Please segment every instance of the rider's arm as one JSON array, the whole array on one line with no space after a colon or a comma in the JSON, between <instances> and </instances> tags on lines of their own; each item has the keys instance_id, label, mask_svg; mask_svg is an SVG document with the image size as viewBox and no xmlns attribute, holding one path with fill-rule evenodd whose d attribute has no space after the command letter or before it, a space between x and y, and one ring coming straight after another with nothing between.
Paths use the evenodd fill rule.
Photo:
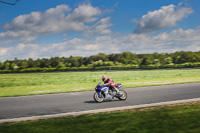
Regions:
<instances>
[{"instance_id":1,"label":"rider's arm","mask_svg":"<svg viewBox=\"0 0 200 133\"><path fill-rule=\"evenodd\" d=\"M108 83L104 84L107 85L109 85L113 83L111 79L109 77L108 79Z\"/></svg>"}]
</instances>

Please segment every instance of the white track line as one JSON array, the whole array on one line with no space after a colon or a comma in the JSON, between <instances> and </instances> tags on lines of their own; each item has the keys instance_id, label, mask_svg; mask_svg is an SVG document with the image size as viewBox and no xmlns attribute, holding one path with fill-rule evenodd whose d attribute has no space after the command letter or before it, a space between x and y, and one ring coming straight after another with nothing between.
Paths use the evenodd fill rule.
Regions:
<instances>
[{"instance_id":1,"label":"white track line","mask_svg":"<svg viewBox=\"0 0 200 133\"><path fill-rule=\"evenodd\" d=\"M130 106L117 107L111 108L100 109L90 110L85 111L73 112L57 114L46 115L40 116L24 117L19 118L5 119L0 120L0 124L4 123L17 122L32 120L36 120L52 118L65 117L71 116L75 116L87 114L92 114L108 112L120 111L123 110L138 109L150 107L154 107L166 105L177 104L182 103L195 102L200 101L200 98L195 98L193 99L182 100L172 101L162 102L156 103L146 104Z\"/></svg>"}]
</instances>

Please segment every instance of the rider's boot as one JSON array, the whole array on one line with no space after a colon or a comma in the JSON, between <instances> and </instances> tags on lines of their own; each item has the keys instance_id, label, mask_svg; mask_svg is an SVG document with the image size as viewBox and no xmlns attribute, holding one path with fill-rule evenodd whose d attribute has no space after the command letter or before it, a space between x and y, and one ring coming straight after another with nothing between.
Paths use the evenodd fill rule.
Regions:
<instances>
[{"instance_id":1,"label":"rider's boot","mask_svg":"<svg viewBox=\"0 0 200 133\"><path fill-rule=\"evenodd\" d=\"M118 88L115 88L115 89L117 92L116 96L121 96L120 92Z\"/></svg>"}]
</instances>

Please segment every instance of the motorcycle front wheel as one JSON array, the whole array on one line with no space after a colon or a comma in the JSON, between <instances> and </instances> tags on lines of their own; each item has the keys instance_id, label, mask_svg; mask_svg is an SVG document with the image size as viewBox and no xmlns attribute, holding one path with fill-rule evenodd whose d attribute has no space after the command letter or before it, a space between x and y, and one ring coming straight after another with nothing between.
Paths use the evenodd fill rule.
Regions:
<instances>
[{"instance_id":1,"label":"motorcycle front wheel","mask_svg":"<svg viewBox=\"0 0 200 133\"><path fill-rule=\"evenodd\" d=\"M123 95L117 98L120 100L126 100L127 98L127 94L125 90L120 90L120 94L121 94Z\"/></svg>"},{"instance_id":2,"label":"motorcycle front wheel","mask_svg":"<svg viewBox=\"0 0 200 133\"><path fill-rule=\"evenodd\" d=\"M104 96L102 94L100 97L96 91L93 96L95 101L99 103L103 102L104 100Z\"/></svg>"}]
</instances>

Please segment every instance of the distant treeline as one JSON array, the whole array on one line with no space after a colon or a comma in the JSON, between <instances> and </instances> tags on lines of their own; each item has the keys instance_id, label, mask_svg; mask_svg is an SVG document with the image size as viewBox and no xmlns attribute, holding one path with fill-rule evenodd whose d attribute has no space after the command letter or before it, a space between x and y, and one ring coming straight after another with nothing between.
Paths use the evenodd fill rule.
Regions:
<instances>
[{"instance_id":1,"label":"distant treeline","mask_svg":"<svg viewBox=\"0 0 200 133\"><path fill-rule=\"evenodd\" d=\"M7 60L3 62L0 62L0 72L2 73L17 72L30 72L53 71L73 71L96 70L105 70L110 69L114 70L135 69L145 69L168 68L185 68L200 67L200 51L198 52L189 52L179 51L181 52L169 53L164 53L142 54L135 54L131 52L125 52L118 54L108 54L100 53L96 55L93 55L89 57L83 57L79 56L73 57L74 56L66 57L53 57L49 59L45 58L34 60L32 58L26 59L19 59L15 58L14 60Z\"/></svg>"}]
</instances>

